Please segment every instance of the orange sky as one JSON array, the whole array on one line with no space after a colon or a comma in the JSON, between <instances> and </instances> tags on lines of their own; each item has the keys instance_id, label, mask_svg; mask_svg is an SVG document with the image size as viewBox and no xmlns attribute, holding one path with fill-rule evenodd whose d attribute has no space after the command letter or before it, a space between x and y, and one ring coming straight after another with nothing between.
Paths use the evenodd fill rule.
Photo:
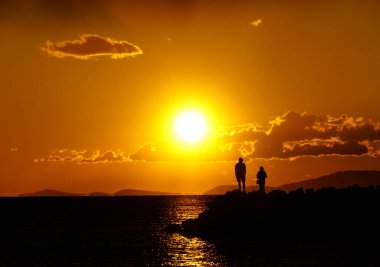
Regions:
<instances>
[{"instance_id":1,"label":"orange sky","mask_svg":"<svg viewBox=\"0 0 380 267\"><path fill-rule=\"evenodd\" d=\"M268 184L277 185L318 176L339 170L354 169L380 169L380 70L380 3L376 1L135 1L46 1L7 1L0 2L0 124L0 195L15 195L47 188L84 193L94 191L114 192L123 188L131 188L188 193L201 193L217 185L234 183L233 166L238 156L243 156L247 162L249 184L254 182L254 174L262 163L268 172ZM185 147L173 139L173 121L180 112L190 108L202 112L209 122L213 134L201 143Z\"/></svg>"}]
</instances>

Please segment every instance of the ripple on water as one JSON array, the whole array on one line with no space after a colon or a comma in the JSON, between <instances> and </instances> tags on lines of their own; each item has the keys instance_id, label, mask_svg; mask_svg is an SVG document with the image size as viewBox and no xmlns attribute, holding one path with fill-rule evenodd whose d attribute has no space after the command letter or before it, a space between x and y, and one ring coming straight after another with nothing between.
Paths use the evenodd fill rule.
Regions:
<instances>
[{"instance_id":1,"label":"ripple on water","mask_svg":"<svg viewBox=\"0 0 380 267\"><path fill-rule=\"evenodd\" d=\"M179 223L187 219L193 219L198 217L198 215L206 209L205 202L210 200L210 197L200 196L181 196L177 197L171 197L167 199L168 201L166 207L166 217L161 219L166 223L161 226L159 240L159 248L156 255L160 265L167 266L226 266L224 257L217 253L216 247L211 243L209 243L198 238L191 238L185 237L179 234L166 234L162 229L169 223ZM158 262L153 262L152 266L158 263Z\"/></svg>"}]
</instances>

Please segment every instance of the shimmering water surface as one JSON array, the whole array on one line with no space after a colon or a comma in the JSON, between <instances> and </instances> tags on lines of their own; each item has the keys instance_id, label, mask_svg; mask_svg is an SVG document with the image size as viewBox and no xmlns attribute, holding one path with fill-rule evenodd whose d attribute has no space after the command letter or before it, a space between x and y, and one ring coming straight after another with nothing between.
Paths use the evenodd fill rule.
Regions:
<instances>
[{"instance_id":1,"label":"shimmering water surface","mask_svg":"<svg viewBox=\"0 0 380 267\"><path fill-rule=\"evenodd\" d=\"M163 211L164 217L162 221L164 224L157 225L155 233L159 244L156 254L158 262L153 262L149 264L155 265L158 263L169 266L220 266L224 265L225 261L224 257L218 254L214 245L198 238L188 238L178 234L167 234L163 232L163 228L170 223L179 223L187 219L193 218L191 219L197 218L198 214L205 210L205 202L211 199L210 197L200 196L181 196L177 197L170 197L166 198L167 202Z\"/></svg>"},{"instance_id":2,"label":"shimmering water surface","mask_svg":"<svg viewBox=\"0 0 380 267\"><path fill-rule=\"evenodd\" d=\"M187 238L178 234L166 234L164 228L170 223L178 223L189 218L196 218L198 214L205 210L205 202L213 198L206 196L153 196L151 197L110 197L56 198L6 198L0 199L0 211L3 217L0 223L1 239L0 248L1 252L0 265L39 266L97 265L110 266L227 266L226 258L218 253L214 245L197 238Z\"/></svg>"}]
</instances>

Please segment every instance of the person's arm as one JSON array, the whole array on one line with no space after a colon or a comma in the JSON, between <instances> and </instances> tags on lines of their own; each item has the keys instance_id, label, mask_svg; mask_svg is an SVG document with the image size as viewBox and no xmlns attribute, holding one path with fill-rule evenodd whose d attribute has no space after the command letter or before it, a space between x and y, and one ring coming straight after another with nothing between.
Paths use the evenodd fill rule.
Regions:
<instances>
[{"instance_id":1,"label":"person's arm","mask_svg":"<svg viewBox=\"0 0 380 267\"><path fill-rule=\"evenodd\" d=\"M246 173L246 166L247 165L243 164L243 168L244 176Z\"/></svg>"}]
</instances>

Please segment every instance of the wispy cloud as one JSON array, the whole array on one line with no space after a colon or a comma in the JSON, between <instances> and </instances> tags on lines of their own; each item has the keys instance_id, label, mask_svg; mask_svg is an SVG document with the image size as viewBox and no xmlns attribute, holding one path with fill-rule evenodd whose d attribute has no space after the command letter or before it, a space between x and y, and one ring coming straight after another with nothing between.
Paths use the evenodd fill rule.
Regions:
<instances>
[{"instance_id":1,"label":"wispy cloud","mask_svg":"<svg viewBox=\"0 0 380 267\"><path fill-rule=\"evenodd\" d=\"M94 151L93 153L89 153L85 150L79 151L77 150L62 149L58 150L55 150L50 153L47 158L47 161L64 162L75 162L80 164L91 163L100 163L121 162L129 160L124 156L124 152L108 150L103 153L99 150ZM41 159L38 160L34 162L41 162Z\"/></svg>"},{"instance_id":2,"label":"wispy cloud","mask_svg":"<svg viewBox=\"0 0 380 267\"><path fill-rule=\"evenodd\" d=\"M128 158L124 156L124 153L122 152L109 150L104 153L102 153L98 150L97 150L88 158L84 158L81 160L77 162L80 163L99 163L118 162L123 162L128 160Z\"/></svg>"},{"instance_id":3,"label":"wispy cloud","mask_svg":"<svg viewBox=\"0 0 380 267\"><path fill-rule=\"evenodd\" d=\"M50 56L58 58L71 57L79 59L89 59L93 57L108 56L113 59L119 59L128 57L132 57L139 55L143 53L141 49L138 46L122 40L121 41L117 40L107 37L103 37L96 34L84 34L80 35L78 40L68 40L60 42L53 42L48 40L40 49L45 52Z\"/></svg>"},{"instance_id":4,"label":"wispy cloud","mask_svg":"<svg viewBox=\"0 0 380 267\"><path fill-rule=\"evenodd\" d=\"M259 17L259 19L257 19L251 22L250 25L257 27L262 23L262 21Z\"/></svg>"}]
</instances>

